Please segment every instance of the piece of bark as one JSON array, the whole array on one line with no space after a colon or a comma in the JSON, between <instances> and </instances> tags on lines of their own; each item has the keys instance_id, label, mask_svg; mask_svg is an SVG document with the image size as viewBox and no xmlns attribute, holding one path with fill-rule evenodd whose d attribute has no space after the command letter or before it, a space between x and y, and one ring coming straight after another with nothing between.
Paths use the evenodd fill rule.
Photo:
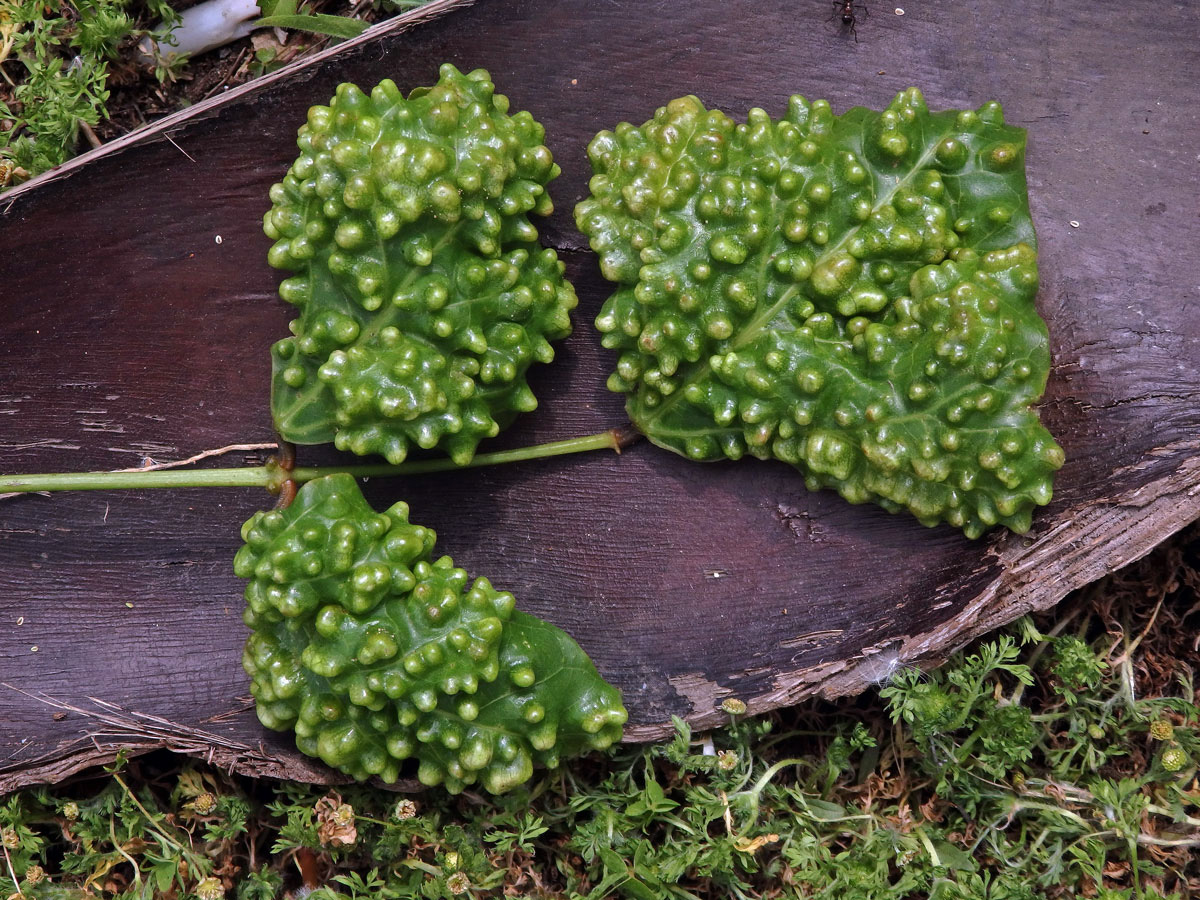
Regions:
<instances>
[{"instance_id":1,"label":"piece of bark","mask_svg":"<svg viewBox=\"0 0 1200 900\"><path fill-rule=\"evenodd\" d=\"M589 325L609 291L570 216L591 175L584 148L594 132L623 120L642 122L669 99L689 92L741 119L752 105L780 114L790 93L879 108L909 84L921 87L934 110L1002 99L1009 120L1029 129L1028 172L1043 278L1038 304L1050 327L1054 365L1041 415L1068 454L1052 501L1025 537L997 531L978 541L804 489L797 472L779 463L695 464L644 443L619 456L597 455L369 484L377 507L403 497L458 564L516 594L521 607L568 630L626 696L632 740L663 737L678 714L700 729L722 722L721 700L736 696L756 712L809 697L856 693L903 665L932 663L967 641L1139 557L1200 513L1200 406L1196 226L1197 56L1186 10L1149 3L1012 10L999 0L958 7L916 6L901 18L879 9L850 36L820 3L710 2L654 7L631 1L493 0L444 14L406 33L387 25L316 59L281 71L75 161L58 173L0 197L0 471L22 472L116 468L244 442L271 442L268 345L285 334L291 309L277 299L261 226L268 190L294 160L296 127L346 79L367 87L388 76L404 89L434 82L440 62L489 69L500 90L542 122L564 175L550 187L558 209L542 228L543 242L558 249L581 298L575 333L532 379L542 406L495 443L502 447L592 433L624 422L622 400L603 389L612 360ZM242 771L314 780L339 778L257 724L240 664L242 587L230 568L241 522L271 500L264 492L228 489L31 496L0 502L0 683L0 790L57 779L126 747L172 746ZM1107 44L1114 33L1145 52L1136 67ZM300 448L304 464L341 458L326 448ZM243 463L240 452L207 464Z\"/></svg>"}]
</instances>

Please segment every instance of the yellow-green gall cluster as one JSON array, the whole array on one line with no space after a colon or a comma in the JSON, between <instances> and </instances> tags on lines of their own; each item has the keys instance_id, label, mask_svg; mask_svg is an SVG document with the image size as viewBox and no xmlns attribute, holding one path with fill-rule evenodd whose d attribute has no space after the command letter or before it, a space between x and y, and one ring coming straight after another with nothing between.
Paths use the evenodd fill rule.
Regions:
<instances>
[{"instance_id":1,"label":"yellow-green gall cluster","mask_svg":"<svg viewBox=\"0 0 1200 900\"><path fill-rule=\"evenodd\" d=\"M367 95L352 84L342 84L328 106L313 107L297 138L301 154L282 181L271 188L272 209L264 216L264 232L275 241L268 255L270 265L296 273L282 282L279 295L302 310L289 337L275 344L272 407L278 431L296 443L328 442L359 454L378 453L398 464L413 447L442 449L460 463L469 462L478 443L537 405L524 377L530 364L552 360L550 341L567 336L577 299L553 250L540 249L530 215L547 215L553 208L544 186L560 172L544 142L544 130L526 111L508 116L508 103L481 69L465 74L445 64L438 83L405 96L387 79Z\"/></svg>"},{"instance_id":2,"label":"yellow-green gall cluster","mask_svg":"<svg viewBox=\"0 0 1200 900\"><path fill-rule=\"evenodd\" d=\"M1064 456L1031 407L1043 392L1049 366L1046 328L1033 305L1039 280L1023 168L1024 131L1004 124L1000 105L931 114L918 90L910 88L881 113L859 108L835 117L827 102L794 97L779 121L754 108L743 125L687 96L671 102L640 128L624 122L590 142L591 196L576 207L576 221L599 255L602 273L619 286L596 319L605 346L619 352L609 388L627 394L630 417L653 441L699 461L750 456L780 459L799 467L810 488L832 487L853 503L873 502L893 512L905 508L925 524L948 522L974 538L998 522L1020 532L1030 527L1032 510L1051 499L1051 476Z\"/></svg>"},{"instance_id":3,"label":"yellow-green gall cluster","mask_svg":"<svg viewBox=\"0 0 1200 900\"><path fill-rule=\"evenodd\" d=\"M305 484L289 508L258 513L243 526L244 545L235 558L235 573L247 579L245 620L251 631L243 657L261 722L274 730L294 729L298 748L355 777L396 781L405 760L416 759L419 780L458 791L474 783L498 794L530 778L535 765L554 766L562 758L619 741L626 715L617 691L603 680L582 650L560 629L515 609L513 596L455 567L449 557L433 558L435 533L410 522L403 502L378 515L367 504L350 475L334 475Z\"/></svg>"}]
</instances>

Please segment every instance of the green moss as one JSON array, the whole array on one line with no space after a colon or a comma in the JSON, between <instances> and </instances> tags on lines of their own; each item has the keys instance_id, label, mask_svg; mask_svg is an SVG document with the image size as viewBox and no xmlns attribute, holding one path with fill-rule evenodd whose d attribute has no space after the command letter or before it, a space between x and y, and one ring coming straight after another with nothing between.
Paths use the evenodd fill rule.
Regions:
<instances>
[{"instance_id":1,"label":"green moss","mask_svg":"<svg viewBox=\"0 0 1200 900\"><path fill-rule=\"evenodd\" d=\"M743 125L689 97L673 100L640 129L624 122L590 142L591 196L576 207L576 220L598 254L603 275L619 285L596 319L605 346L620 354L609 387L627 394L630 418L654 442L698 461L751 456L784 460L800 469L811 489L832 487L852 502L873 502L890 511L906 509L927 525L948 522L974 538L997 522L1019 532L1029 529L1033 509L1051 499L1051 476L1064 456L1031 407L1043 392L1049 367L1046 327L1033 306L1039 280L1024 175L1024 131L1004 124L998 103L974 111L930 113L919 91L910 88L881 113L859 108L835 117L827 102L794 97L779 121L754 108Z\"/></svg>"},{"instance_id":2,"label":"green moss","mask_svg":"<svg viewBox=\"0 0 1200 900\"><path fill-rule=\"evenodd\" d=\"M329 106L313 106L298 138L301 155L271 194L273 206L264 219L264 232L275 241L268 257L270 265L297 273L280 284L280 296L302 309L289 337L273 346L272 412L283 438L301 444L329 442L361 455L377 453L398 464L413 447L444 450L458 463L469 462L480 442L537 405L524 377L530 365L554 359L550 341L566 337L577 299L553 250L539 248L530 214L547 215L553 208L544 186L560 172L544 143L544 129L526 112L508 115L508 103L481 69L465 75L445 64L438 83L403 96L392 81L382 81L368 96L352 84L341 84Z\"/></svg>"},{"instance_id":3,"label":"green moss","mask_svg":"<svg viewBox=\"0 0 1200 900\"><path fill-rule=\"evenodd\" d=\"M298 749L360 779L376 775L395 782L404 759L416 758L420 781L458 791L475 782L498 794L529 779L535 765L555 766L560 758L607 747L620 739L626 715L617 690L604 682L580 647L560 629L515 609L514 597L481 578L473 580L448 557L433 558L434 532L408 522L408 508L401 502L379 515L368 506L350 475L333 475L306 484L288 509L257 513L243 527L244 546L235 558L235 572L247 580L245 622L252 630L243 659L262 724L277 730L295 729Z\"/></svg>"}]
</instances>

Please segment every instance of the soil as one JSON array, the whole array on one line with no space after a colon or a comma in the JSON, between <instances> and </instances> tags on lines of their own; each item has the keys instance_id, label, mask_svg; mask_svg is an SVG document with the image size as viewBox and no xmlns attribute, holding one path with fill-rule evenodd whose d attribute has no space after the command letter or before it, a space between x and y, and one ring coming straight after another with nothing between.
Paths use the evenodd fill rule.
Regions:
<instances>
[{"instance_id":1,"label":"soil","mask_svg":"<svg viewBox=\"0 0 1200 900\"><path fill-rule=\"evenodd\" d=\"M284 39L282 44L275 31L265 29L228 45L201 55L160 81L153 70L135 58L132 43L127 54L110 68L108 116L95 130L98 138L106 143L162 116L202 101L327 46L330 39L322 36L277 32ZM255 59L257 50L274 51L274 58L264 66Z\"/></svg>"}]
</instances>

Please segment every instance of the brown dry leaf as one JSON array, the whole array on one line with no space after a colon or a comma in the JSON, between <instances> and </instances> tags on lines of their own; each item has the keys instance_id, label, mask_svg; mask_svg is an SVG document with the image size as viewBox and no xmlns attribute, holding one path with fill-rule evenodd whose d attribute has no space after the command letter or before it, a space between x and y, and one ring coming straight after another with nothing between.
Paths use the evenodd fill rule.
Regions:
<instances>
[{"instance_id":1,"label":"brown dry leaf","mask_svg":"<svg viewBox=\"0 0 1200 900\"><path fill-rule=\"evenodd\" d=\"M318 825L318 837L323 845L332 847L353 845L357 838L357 833L353 809L349 804L343 802L339 794L332 793L318 800L314 808Z\"/></svg>"},{"instance_id":2,"label":"brown dry leaf","mask_svg":"<svg viewBox=\"0 0 1200 900\"><path fill-rule=\"evenodd\" d=\"M863 783L866 790L865 796L868 801L875 798L887 800L896 800L910 790L904 778L893 776L890 772L883 775L876 773L871 773Z\"/></svg>"},{"instance_id":3,"label":"brown dry leaf","mask_svg":"<svg viewBox=\"0 0 1200 900\"><path fill-rule=\"evenodd\" d=\"M908 803L900 803L894 816L885 817L885 820L891 823L903 834L908 834L913 831L915 824L911 809Z\"/></svg>"},{"instance_id":4,"label":"brown dry leaf","mask_svg":"<svg viewBox=\"0 0 1200 900\"><path fill-rule=\"evenodd\" d=\"M1128 878L1130 874L1130 862L1122 860L1116 861L1110 860L1104 864L1102 872L1105 878L1120 882L1125 882Z\"/></svg>"},{"instance_id":5,"label":"brown dry leaf","mask_svg":"<svg viewBox=\"0 0 1200 900\"><path fill-rule=\"evenodd\" d=\"M961 845L969 845L975 842L976 835L974 821L966 824L965 830L949 832L946 836L946 840L952 844Z\"/></svg>"},{"instance_id":6,"label":"brown dry leaf","mask_svg":"<svg viewBox=\"0 0 1200 900\"><path fill-rule=\"evenodd\" d=\"M1062 788L1058 785L1051 782L1042 787L1042 791L1045 795L1054 799L1060 804L1064 804L1066 799L1066 795Z\"/></svg>"},{"instance_id":7,"label":"brown dry leaf","mask_svg":"<svg viewBox=\"0 0 1200 900\"><path fill-rule=\"evenodd\" d=\"M935 792L925 803L920 804L919 808L923 819L928 822L939 823L943 822L943 815L937 810L940 800Z\"/></svg>"},{"instance_id":8,"label":"brown dry leaf","mask_svg":"<svg viewBox=\"0 0 1200 900\"><path fill-rule=\"evenodd\" d=\"M268 49L272 49L276 51L282 50L283 45L271 30L263 30L253 33L250 38L253 50Z\"/></svg>"}]
</instances>

